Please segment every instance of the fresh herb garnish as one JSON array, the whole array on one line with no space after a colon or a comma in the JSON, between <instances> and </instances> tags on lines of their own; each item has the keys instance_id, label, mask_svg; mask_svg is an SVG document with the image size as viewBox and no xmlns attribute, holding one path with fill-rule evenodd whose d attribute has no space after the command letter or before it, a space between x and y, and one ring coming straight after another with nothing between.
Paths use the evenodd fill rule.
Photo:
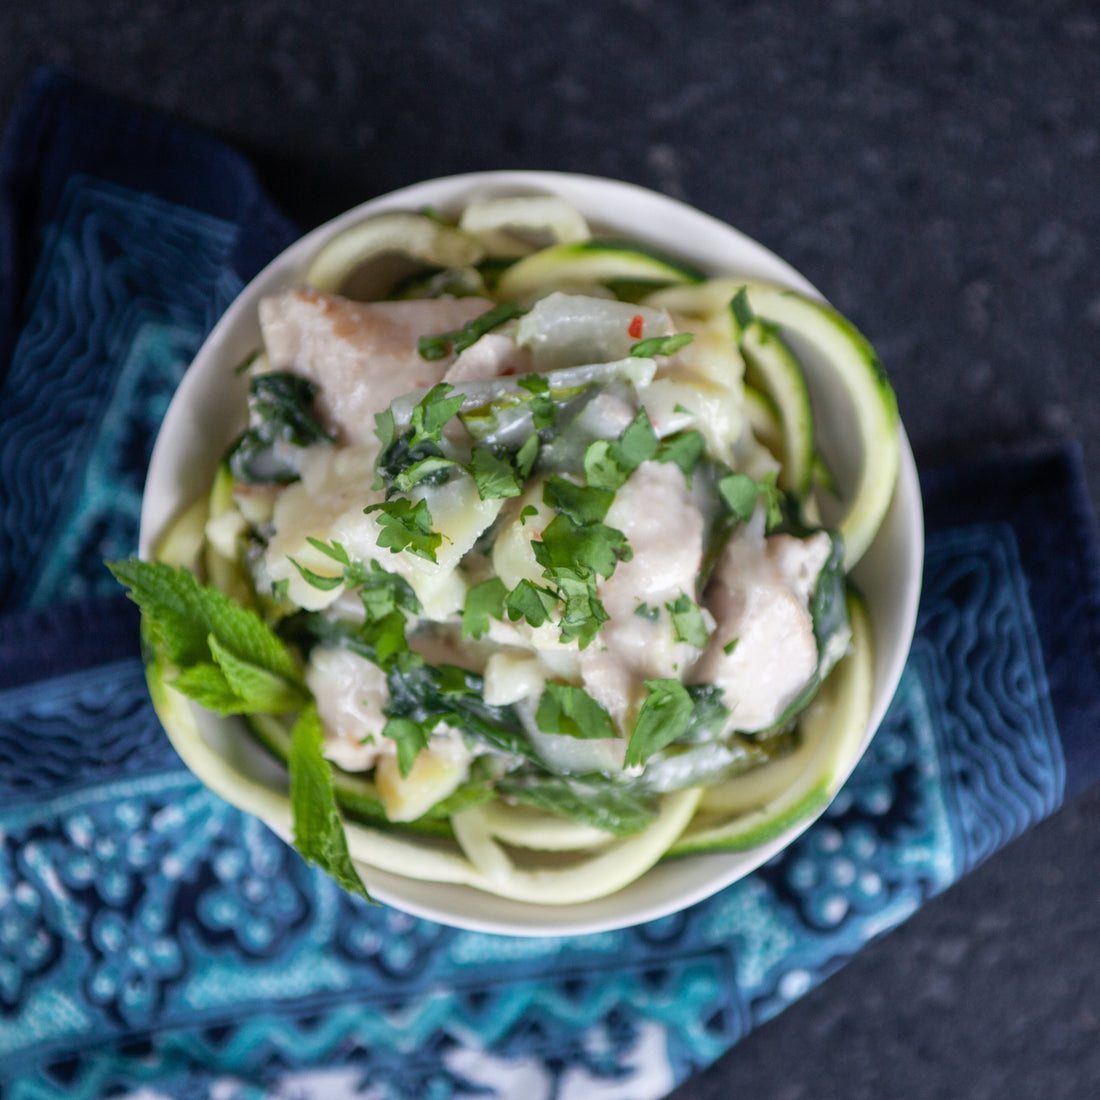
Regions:
<instances>
[{"instance_id":1,"label":"fresh herb garnish","mask_svg":"<svg viewBox=\"0 0 1100 1100\"><path fill-rule=\"evenodd\" d=\"M471 587L467 593L463 610L462 631L464 637L479 639L488 631L490 618L502 619L504 615L505 601L508 592L506 587L499 577L494 577Z\"/></svg>"},{"instance_id":2,"label":"fresh herb garnish","mask_svg":"<svg viewBox=\"0 0 1100 1100\"><path fill-rule=\"evenodd\" d=\"M544 624L558 605L558 599L554 592L525 578L520 581L506 596L505 605L509 618L513 621L524 619L536 628Z\"/></svg>"},{"instance_id":3,"label":"fresh herb garnish","mask_svg":"<svg viewBox=\"0 0 1100 1100\"><path fill-rule=\"evenodd\" d=\"M518 385L533 395L529 402L534 430L540 433L550 430L556 422L558 407L551 395L548 381L543 376L536 374L529 374L518 379Z\"/></svg>"},{"instance_id":4,"label":"fresh herb garnish","mask_svg":"<svg viewBox=\"0 0 1100 1100\"><path fill-rule=\"evenodd\" d=\"M743 522L751 518L758 501L762 501L765 507L767 529L771 530L783 521L782 504L783 495L776 485L774 473L770 473L758 481L741 472L734 472L726 475L718 481L717 488L719 495L733 516Z\"/></svg>"},{"instance_id":5,"label":"fresh herb garnish","mask_svg":"<svg viewBox=\"0 0 1100 1100\"><path fill-rule=\"evenodd\" d=\"M422 499L414 502L402 496L364 508L364 514L378 513L378 522L381 529L378 538L378 545L395 553L404 550L433 562L437 561L436 552L444 537L431 529L431 516L426 501Z\"/></svg>"},{"instance_id":6,"label":"fresh herb garnish","mask_svg":"<svg viewBox=\"0 0 1100 1100\"><path fill-rule=\"evenodd\" d=\"M596 440L587 447L584 459L584 470L588 485L613 491L621 487L641 463L656 457L659 449L659 441L643 408L617 441Z\"/></svg>"},{"instance_id":7,"label":"fresh herb garnish","mask_svg":"<svg viewBox=\"0 0 1100 1100\"><path fill-rule=\"evenodd\" d=\"M649 693L641 708L627 747L624 762L628 768L643 765L651 756L682 736L691 721L694 704L687 690L677 679L664 678L644 681Z\"/></svg>"},{"instance_id":8,"label":"fresh herb garnish","mask_svg":"<svg viewBox=\"0 0 1100 1100\"><path fill-rule=\"evenodd\" d=\"M239 481L252 484L295 481L299 478L298 470L286 452L286 448L303 448L322 442L330 442L335 438L321 426L310 410L319 388L308 379L286 372L266 372L251 379L248 399L250 426L235 442L225 457L232 475Z\"/></svg>"},{"instance_id":9,"label":"fresh herb garnish","mask_svg":"<svg viewBox=\"0 0 1100 1100\"><path fill-rule=\"evenodd\" d=\"M426 360L432 361L444 358L453 351L456 354L460 353L487 333L514 318L521 316L526 310L513 302L503 302L477 317L467 322L460 329L436 335L422 336L418 342L418 354Z\"/></svg>"},{"instance_id":10,"label":"fresh herb garnish","mask_svg":"<svg viewBox=\"0 0 1100 1100\"><path fill-rule=\"evenodd\" d=\"M693 474L706 451L706 440L700 431L689 429L669 436L661 441L655 458L659 461L672 463L679 467L690 486Z\"/></svg>"},{"instance_id":11,"label":"fresh herb garnish","mask_svg":"<svg viewBox=\"0 0 1100 1100\"><path fill-rule=\"evenodd\" d=\"M682 333L668 336L653 337L639 341L632 346L629 353L633 357L646 357L651 358L658 355L667 356L672 354L693 341L694 337L692 333Z\"/></svg>"},{"instance_id":12,"label":"fresh herb garnish","mask_svg":"<svg viewBox=\"0 0 1100 1100\"><path fill-rule=\"evenodd\" d=\"M632 558L632 553L622 532L599 522L578 523L568 513L559 512L543 530L541 539L531 540L535 559L543 568L543 574L564 604L561 625L561 642L576 640L582 650L590 643L608 617L597 594L598 576L610 577L617 563Z\"/></svg>"},{"instance_id":13,"label":"fresh herb garnish","mask_svg":"<svg viewBox=\"0 0 1100 1100\"><path fill-rule=\"evenodd\" d=\"M375 489L385 488L388 496L401 492L407 492L419 483L439 484L447 480L456 462L445 454L441 446L443 427L460 411L464 398L460 395L450 396L454 388L444 382L431 387L411 411L408 426L399 431L391 407L375 415L375 432L383 446L375 464L376 474Z\"/></svg>"},{"instance_id":14,"label":"fresh herb garnish","mask_svg":"<svg viewBox=\"0 0 1100 1100\"><path fill-rule=\"evenodd\" d=\"M157 648L180 672L173 686L219 714L254 713L285 713L303 706L308 697L303 684L300 669L284 643L256 613L237 604L216 588L201 585L190 572L161 563L132 559L106 563L116 578L129 588L130 598L141 607L143 620Z\"/></svg>"},{"instance_id":15,"label":"fresh herb garnish","mask_svg":"<svg viewBox=\"0 0 1100 1100\"><path fill-rule=\"evenodd\" d=\"M606 710L581 687L548 681L540 697L535 717L536 724L541 732L552 734L559 734L581 739L599 739L615 737L616 733L610 716Z\"/></svg>"},{"instance_id":16,"label":"fresh herb garnish","mask_svg":"<svg viewBox=\"0 0 1100 1100\"><path fill-rule=\"evenodd\" d=\"M288 760L294 844L301 855L333 877L344 889L371 900L350 856L345 831L336 803L331 765L323 755L323 731L316 707L312 704L303 710L292 730Z\"/></svg>"},{"instance_id":17,"label":"fresh herb garnish","mask_svg":"<svg viewBox=\"0 0 1100 1100\"><path fill-rule=\"evenodd\" d=\"M702 648L707 644L708 633L701 610L686 594L682 593L677 599L665 604L672 621L675 641L687 643L697 648Z\"/></svg>"},{"instance_id":18,"label":"fresh herb garnish","mask_svg":"<svg viewBox=\"0 0 1100 1100\"><path fill-rule=\"evenodd\" d=\"M498 446L491 447L479 445L473 447L467 471L474 481L481 500L504 499L522 495L524 477L517 468L512 456L505 448Z\"/></svg>"},{"instance_id":19,"label":"fresh herb garnish","mask_svg":"<svg viewBox=\"0 0 1100 1100\"><path fill-rule=\"evenodd\" d=\"M465 738L491 750L513 756L528 757L533 752L523 732L522 724L512 707L490 705L483 700L483 678L477 673L450 664L430 665L416 652L408 651L396 658L387 671L389 700L384 709L388 721L385 733L391 721L402 720L394 729L410 746L406 751L406 762L410 769L415 756L411 748L419 743L423 745L440 722L461 730ZM414 733L406 721L420 726L420 734Z\"/></svg>"}]
</instances>

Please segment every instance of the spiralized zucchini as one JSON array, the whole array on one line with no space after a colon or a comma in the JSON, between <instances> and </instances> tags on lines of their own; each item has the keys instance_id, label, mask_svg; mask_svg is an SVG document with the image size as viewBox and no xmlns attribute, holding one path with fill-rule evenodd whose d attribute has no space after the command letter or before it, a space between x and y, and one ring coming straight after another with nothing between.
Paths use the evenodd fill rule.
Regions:
<instances>
[{"instance_id":1,"label":"spiralized zucchini","mask_svg":"<svg viewBox=\"0 0 1100 1100\"><path fill-rule=\"evenodd\" d=\"M262 303L263 349L250 367L249 423L227 454L208 499L189 510L159 552L258 612L285 642L302 672L298 696L317 704L351 856L363 869L467 886L542 906L583 902L620 890L670 853L744 847L815 811L867 722L874 656L863 610L845 578L886 514L896 474L897 407L873 352L849 322L809 298L723 274L714 278L642 244L598 237L579 213L555 196L510 196L473 203L451 221L429 210L379 215L330 240L311 261L304 284ZM170 685L174 672L163 658L149 666L155 701L187 763L214 789L293 832L289 795L257 785L209 746ZM818 441L802 357L811 354L851 397L864 467L832 530L820 527L819 497L835 492ZM287 761L295 715L255 713L252 727L266 749Z\"/></svg>"}]
</instances>

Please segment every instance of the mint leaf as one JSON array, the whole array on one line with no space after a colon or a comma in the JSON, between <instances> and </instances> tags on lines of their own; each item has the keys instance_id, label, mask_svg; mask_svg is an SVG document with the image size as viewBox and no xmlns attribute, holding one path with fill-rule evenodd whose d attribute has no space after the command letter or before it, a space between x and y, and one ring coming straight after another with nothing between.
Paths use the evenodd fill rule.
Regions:
<instances>
[{"instance_id":1,"label":"mint leaf","mask_svg":"<svg viewBox=\"0 0 1100 1100\"><path fill-rule=\"evenodd\" d=\"M302 712L292 730L288 759L294 842L295 847L306 860L317 865L347 890L372 901L350 857L343 824L336 805L331 765L323 755L323 733L316 707L311 705Z\"/></svg>"},{"instance_id":2,"label":"mint leaf","mask_svg":"<svg viewBox=\"0 0 1100 1100\"><path fill-rule=\"evenodd\" d=\"M435 552L441 544L443 536L431 530L431 515L423 498L415 503L405 498L396 498L385 502L369 506L363 510L365 514L379 513L378 522L381 528L378 539L378 545L395 553L407 549L412 553L433 562L437 561Z\"/></svg>"},{"instance_id":3,"label":"mint leaf","mask_svg":"<svg viewBox=\"0 0 1100 1100\"><path fill-rule=\"evenodd\" d=\"M682 333L669 336L647 338L636 343L630 349L630 357L653 357L659 355L668 356L693 341L694 337L692 333Z\"/></svg>"},{"instance_id":4,"label":"mint leaf","mask_svg":"<svg viewBox=\"0 0 1100 1100\"><path fill-rule=\"evenodd\" d=\"M470 588L467 593L463 611L462 628L463 636L479 639L488 631L490 618L502 619L504 614L505 599L507 595L506 587L499 577L494 577Z\"/></svg>"},{"instance_id":5,"label":"mint leaf","mask_svg":"<svg viewBox=\"0 0 1100 1100\"><path fill-rule=\"evenodd\" d=\"M708 639L708 634L701 610L686 594L682 593L677 599L664 605L670 614L676 641L685 642L697 648L704 648Z\"/></svg>"},{"instance_id":6,"label":"mint leaf","mask_svg":"<svg viewBox=\"0 0 1100 1100\"><path fill-rule=\"evenodd\" d=\"M234 655L295 684L301 684L301 674L297 662L281 639L256 613L237 604L215 587L201 585L189 571L160 563L132 559L105 563L116 578L130 589L129 596L141 609L144 620L156 644L170 661L182 669L213 660L208 638L213 635L222 647Z\"/></svg>"},{"instance_id":7,"label":"mint leaf","mask_svg":"<svg viewBox=\"0 0 1100 1100\"><path fill-rule=\"evenodd\" d=\"M243 713L240 697L229 684L220 667L212 662L203 662L186 667L173 679L168 682L174 689L189 697L206 709L223 716Z\"/></svg>"},{"instance_id":8,"label":"mint leaf","mask_svg":"<svg viewBox=\"0 0 1100 1100\"><path fill-rule=\"evenodd\" d=\"M237 696L240 705L235 713L260 714L281 714L296 710L306 704L309 697L303 689L281 677L249 661L242 659L220 643L212 633L208 640L212 655L230 690Z\"/></svg>"},{"instance_id":9,"label":"mint leaf","mask_svg":"<svg viewBox=\"0 0 1100 1100\"><path fill-rule=\"evenodd\" d=\"M548 681L539 701L535 718L539 731L550 734L561 734L581 739L598 739L615 737L616 733L608 712L582 688Z\"/></svg>"},{"instance_id":10,"label":"mint leaf","mask_svg":"<svg viewBox=\"0 0 1100 1100\"><path fill-rule=\"evenodd\" d=\"M669 678L644 681L649 693L640 711L626 751L624 763L627 767L642 765L655 753L680 737L686 730L691 720L694 708L693 700L683 685L677 680Z\"/></svg>"}]
</instances>

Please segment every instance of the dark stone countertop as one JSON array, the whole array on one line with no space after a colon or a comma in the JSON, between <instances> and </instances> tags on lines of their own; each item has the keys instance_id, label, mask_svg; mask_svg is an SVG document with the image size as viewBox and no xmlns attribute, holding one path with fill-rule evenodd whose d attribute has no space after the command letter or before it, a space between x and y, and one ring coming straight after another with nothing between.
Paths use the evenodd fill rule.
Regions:
<instances>
[{"instance_id":1,"label":"dark stone countertop","mask_svg":"<svg viewBox=\"0 0 1100 1100\"><path fill-rule=\"evenodd\" d=\"M496 0L458 4L255 1L206 5L179 0L40 0L0 7L0 121L6 118L23 83L42 62L66 63L93 85L196 122L254 156L271 195L304 227L364 199L416 179L481 168L538 166L624 178L675 195L743 229L790 261L869 334L889 368L918 461L929 463L1052 439L1081 440L1095 503L1100 495L1100 18L1090 2L919 3L849 0L753 3L623 0L574 5ZM1072 1098L1100 1096L1100 789L1094 789L983 866L675 1093L675 1100L969 1097Z\"/></svg>"}]
</instances>

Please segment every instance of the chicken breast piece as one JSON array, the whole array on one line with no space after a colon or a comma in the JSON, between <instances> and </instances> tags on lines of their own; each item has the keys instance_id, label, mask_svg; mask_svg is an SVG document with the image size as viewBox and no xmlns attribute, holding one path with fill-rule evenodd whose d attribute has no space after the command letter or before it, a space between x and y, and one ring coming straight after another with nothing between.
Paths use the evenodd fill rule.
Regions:
<instances>
[{"instance_id":1,"label":"chicken breast piece","mask_svg":"<svg viewBox=\"0 0 1100 1100\"><path fill-rule=\"evenodd\" d=\"M723 689L726 704L731 708L733 729L757 732L772 726L817 670L818 652L809 605L815 582L830 553L831 541L825 532L804 540L782 535L764 539L749 526L732 537L719 562L703 601L717 623L709 645L690 677L694 682L713 683Z\"/></svg>"},{"instance_id":2,"label":"chicken breast piece","mask_svg":"<svg viewBox=\"0 0 1100 1100\"><path fill-rule=\"evenodd\" d=\"M368 303L355 302L302 286L262 299L259 309L261 328L271 370L289 370L318 384L317 410L329 426L338 432L342 444L358 444L374 438L375 414L385 409L399 395L440 382L455 358L452 354L430 362L418 354L419 337L455 331L490 308L493 303L479 298L448 298Z\"/></svg>"},{"instance_id":3,"label":"chicken breast piece","mask_svg":"<svg viewBox=\"0 0 1100 1100\"><path fill-rule=\"evenodd\" d=\"M677 641L664 605L684 593L694 600L695 582L703 552L703 518L686 485L682 472L672 463L644 462L618 491L604 523L623 531L634 556L618 564L611 577L600 582L598 592L609 617L594 642L578 655L580 673L585 689L606 708L622 729L629 727L644 695L644 680L678 676L696 657L699 651L687 643ZM642 603L661 611L654 622L635 613Z\"/></svg>"}]
</instances>

